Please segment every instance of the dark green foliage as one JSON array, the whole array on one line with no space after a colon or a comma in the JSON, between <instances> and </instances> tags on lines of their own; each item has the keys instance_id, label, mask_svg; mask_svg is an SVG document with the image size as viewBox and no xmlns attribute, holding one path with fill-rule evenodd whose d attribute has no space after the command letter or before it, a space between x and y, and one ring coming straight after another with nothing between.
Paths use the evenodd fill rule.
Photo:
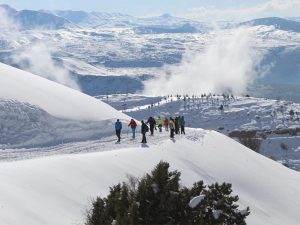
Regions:
<instances>
[{"instance_id":1,"label":"dark green foliage","mask_svg":"<svg viewBox=\"0 0 300 225\"><path fill-rule=\"evenodd\" d=\"M217 183L206 187L202 181L197 182L190 188L185 187L181 188L179 183L181 174L177 171L169 171L169 164L166 162L160 162L151 173L144 176L141 180L137 182L136 188L129 188L133 186L125 183L116 185L110 188L110 193L107 198L97 198L93 203L92 208L87 217L86 225L110 225L115 220L117 225L234 225L245 225L245 219L249 214L249 207L242 214L238 209L237 201L239 196L232 196L231 184L224 183L220 185ZM203 199L196 207L192 208L188 205L192 198L201 195Z\"/></svg>"}]
</instances>

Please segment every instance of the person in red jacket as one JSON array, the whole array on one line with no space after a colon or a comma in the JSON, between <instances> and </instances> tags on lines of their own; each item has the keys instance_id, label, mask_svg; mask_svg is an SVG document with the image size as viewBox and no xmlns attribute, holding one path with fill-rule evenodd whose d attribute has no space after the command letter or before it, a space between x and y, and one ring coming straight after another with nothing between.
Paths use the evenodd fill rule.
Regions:
<instances>
[{"instance_id":1,"label":"person in red jacket","mask_svg":"<svg viewBox=\"0 0 300 225\"><path fill-rule=\"evenodd\" d=\"M165 131L168 131L169 123L169 122L168 118L165 118L164 123Z\"/></svg>"},{"instance_id":2,"label":"person in red jacket","mask_svg":"<svg viewBox=\"0 0 300 225\"><path fill-rule=\"evenodd\" d=\"M131 127L132 133L132 138L135 139L135 133L137 125L135 121L133 120L135 119L131 119L130 123L127 125Z\"/></svg>"}]
</instances>

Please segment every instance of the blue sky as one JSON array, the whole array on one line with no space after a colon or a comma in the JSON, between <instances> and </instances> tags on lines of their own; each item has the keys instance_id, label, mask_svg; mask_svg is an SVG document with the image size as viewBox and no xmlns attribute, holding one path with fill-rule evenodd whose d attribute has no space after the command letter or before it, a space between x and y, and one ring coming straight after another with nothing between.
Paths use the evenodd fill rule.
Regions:
<instances>
[{"instance_id":1,"label":"blue sky","mask_svg":"<svg viewBox=\"0 0 300 225\"><path fill-rule=\"evenodd\" d=\"M249 17L276 16L280 16L284 17L291 16L300 16L300 0L4 0L0 3L8 4L18 9L54 9L94 11L117 12L125 13L137 16L147 16L158 15L164 13L169 13L174 15L187 17L195 19L243 19Z\"/></svg>"}]
</instances>

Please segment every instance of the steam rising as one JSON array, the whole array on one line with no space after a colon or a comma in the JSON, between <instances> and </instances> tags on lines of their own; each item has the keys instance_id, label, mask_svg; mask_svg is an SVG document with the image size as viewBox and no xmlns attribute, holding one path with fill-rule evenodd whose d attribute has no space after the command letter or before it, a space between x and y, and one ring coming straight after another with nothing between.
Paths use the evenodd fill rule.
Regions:
<instances>
[{"instance_id":1,"label":"steam rising","mask_svg":"<svg viewBox=\"0 0 300 225\"><path fill-rule=\"evenodd\" d=\"M37 43L24 49L23 51L19 53L14 55L13 60L19 65L29 71L45 78L56 82L70 87L77 90L81 90L77 84L70 76L68 71L62 67L58 66L55 62L52 57L53 53L53 46L50 51L49 44L47 47L42 41L41 43Z\"/></svg>"},{"instance_id":2,"label":"steam rising","mask_svg":"<svg viewBox=\"0 0 300 225\"><path fill-rule=\"evenodd\" d=\"M12 60L23 69L30 72L56 82L70 87L74 89L80 90L78 85L71 77L68 71L64 68L56 63L53 58L54 47L49 43L45 41L41 40L30 45L24 46L24 42L22 33L19 28L19 24L6 14L8 13L4 9L0 8L0 42L1 44L1 39L7 42L9 41L10 48L19 47L23 44L22 51L18 50L16 53L11 56Z\"/></svg>"},{"instance_id":3,"label":"steam rising","mask_svg":"<svg viewBox=\"0 0 300 225\"><path fill-rule=\"evenodd\" d=\"M263 55L254 49L251 36L245 27L231 31L229 35L219 30L211 43L207 44L202 52L187 52L184 56L180 64L165 67L163 75L156 79L145 83L145 93L155 95L178 94L191 94L214 93L225 93L241 94L245 92L247 88L259 76L260 72L258 68Z\"/></svg>"}]
</instances>

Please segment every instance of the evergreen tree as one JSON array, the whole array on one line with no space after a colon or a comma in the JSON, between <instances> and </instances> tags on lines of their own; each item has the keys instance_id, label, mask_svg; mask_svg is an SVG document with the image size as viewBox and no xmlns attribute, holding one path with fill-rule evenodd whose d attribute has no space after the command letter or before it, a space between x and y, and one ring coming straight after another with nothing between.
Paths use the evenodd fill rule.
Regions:
<instances>
[{"instance_id":1,"label":"evergreen tree","mask_svg":"<svg viewBox=\"0 0 300 225\"><path fill-rule=\"evenodd\" d=\"M249 208L243 211L239 211L236 203L238 200L238 196L232 196L231 184L224 183L220 185L217 183L206 187L202 181L195 183L192 188L180 187L180 172L176 171L169 171L170 164L166 162L160 162L150 174L146 174L138 183L136 188L130 188L130 185L125 183L116 185L110 188L110 193L106 199L97 198L93 205L91 210L87 217L86 225L103 225L112 224L112 220L117 225L234 225L245 225L245 219L249 214ZM198 197L202 198L195 204L190 205L190 201Z\"/></svg>"},{"instance_id":2,"label":"evergreen tree","mask_svg":"<svg viewBox=\"0 0 300 225\"><path fill-rule=\"evenodd\" d=\"M87 219L86 225L100 225L105 224L106 220L105 215L105 203L102 198L98 197L93 203L92 207L92 211L88 214Z\"/></svg>"}]
</instances>

